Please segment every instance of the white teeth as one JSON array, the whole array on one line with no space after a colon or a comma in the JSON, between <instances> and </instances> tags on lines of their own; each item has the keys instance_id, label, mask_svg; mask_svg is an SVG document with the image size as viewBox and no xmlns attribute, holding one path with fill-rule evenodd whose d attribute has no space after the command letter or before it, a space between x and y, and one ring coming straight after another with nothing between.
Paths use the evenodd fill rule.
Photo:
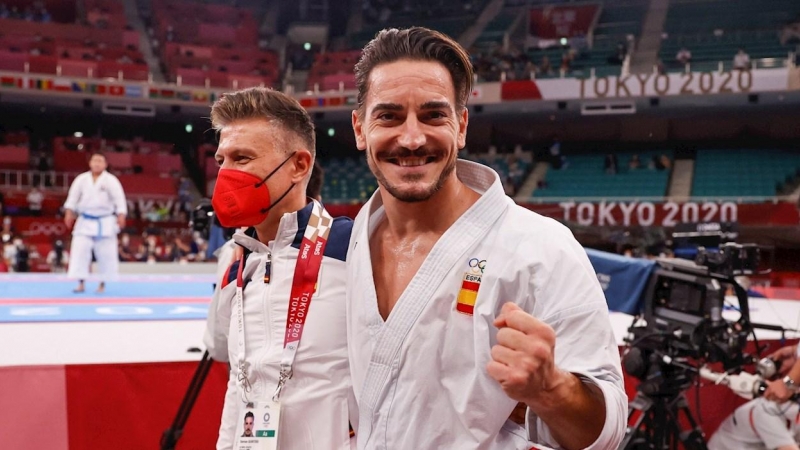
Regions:
<instances>
[{"instance_id":1,"label":"white teeth","mask_svg":"<svg viewBox=\"0 0 800 450\"><path fill-rule=\"evenodd\" d=\"M420 166L425 164L426 160L425 158L404 158L402 159L398 159L398 163L401 167L405 167Z\"/></svg>"}]
</instances>

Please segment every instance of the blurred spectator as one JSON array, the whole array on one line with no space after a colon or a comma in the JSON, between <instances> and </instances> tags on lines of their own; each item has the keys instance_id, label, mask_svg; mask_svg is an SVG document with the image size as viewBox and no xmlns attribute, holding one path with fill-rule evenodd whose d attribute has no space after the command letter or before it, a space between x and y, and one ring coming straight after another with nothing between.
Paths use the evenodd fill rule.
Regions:
<instances>
[{"instance_id":1,"label":"blurred spectator","mask_svg":"<svg viewBox=\"0 0 800 450\"><path fill-rule=\"evenodd\" d=\"M11 217L5 216L3 219L2 227L2 231L0 231L0 236L3 242L10 242L14 234L15 230L12 224Z\"/></svg>"},{"instance_id":2,"label":"blurred spectator","mask_svg":"<svg viewBox=\"0 0 800 450\"><path fill-rule=\"evenodd\" d=\"M682 65L685 65L691 62L692 56L691 52L685 47L683 47L677 52L675 60Z\"/></svg>"},{"instance_id":3,"label":"blurred spectator","mask_svg":"<svg viewBox=\"0 0 800 450\"><path fill-rule=\"evenodd\" d=\"M797 44L800 43L800 18L790 23L783 27L780 38L781 45Z\"/></svg>"},{"instance_id":4,"label":"blurred spectator","mask_svg":"<svg viewBox=\"0 0 800 450\"><path fill-rule=\"evenodd\" d=\"M46 261L50 268L50 271L54 273L65 273L69 258L68 252L64 249L64 244L62 240L57 240L47 256Z\"/></svg>"},{"instance_id":5,"label":"blurred spectator","mask_svg":"<svg viewBox=\"0 0 800 450\"><path fill-rule=\"evenodd\" d=\"M2 192L0 192L0 217L3 216L4 216L4 196Z\"/></svg>"},{"instance_id":6,"label":"blurred spectator","mask_svg":"<svg viewBox=\"0 0 800 450\"><path fill-rule=\"evenodd\" d=\"M42 204L44 200L44 194L34 185L31 190L28 194L26 198L28 205L28 210L31 215L37 216L41 215Z\"/></svg>"},{"instance_id":7,"label":"blurred spectator","mask_svg":"<svg viewBox=\"0 0 800 450\"><path fill-rule=\"evenodd\" d=\"M3 249L2 258L5 266L9 269L13 271L14 264L16 255L16 246L12 235L3 234L2 239Z\"/></svg>"},{"instance_id":8,"label":"blurred spectator","mask_svg":"<svg viewBox=\"0 0 800 450\"><path fill-rule=\"evenodd\" d=\"M739 49L733 60L733 68L737 70L750 70L750 56L743 48L739 48Z\"/></svg>"},{"instance_id":9,"label":"blurred spectator","mask_svg":"<svg viewBox=\"0 0 800 450\"><path fill-rule=\"evenodd\" d=\"M561 145L559 137L554 137L553 142L549 148L550 158L551 167L556 170L559 170L563 168L566 168L568 164L565 156L561 154Z\"/></svg>"},{"instance_id":10,"label":"blurred spectator","mask_svg":"<svg viewBox=\"0 0 800 450\"><path fill-rule=\"evenodd\" d=\"M130 235L127 233L121 233L118 248L118 252L120 261L127 262L131 262L139 260L139 258L135 251L132 247L130 240Z\"/></svg>"},{"instance_id":11,"label":"blurred spectator","mask_svg":"<svg viewBox=\"0 0 800 450\"><path fill-rule=\"evenodd\" d=\"M544 57L543 55L541 62L539 66L540 73L547 75L552 75L553 71L549 58L545 55Z\"/></svg>"},{"instance_id":12,"label":"blurred spectator","mask_svg":"<svg viewBox=\"0 0 800 450\"><path fill-rule=\"evenodd\" d=\"M191 203L192 199L190 188L191 188L191 181L185 176L180 178L178 189L178 195L180 203L187 206Z\"/></svg>"},{"instance_id":13,"label":"blurred spectator","mask_svg":"<svg viewBox=\"0 0 800 450\"><path fill-rule=\"evenodd\" d=\"M659 161L663 169L669 170L672 166L672 162L669 157L665 154L661 154L659 157Z\"/></svg>"},{"instance_id":14,"label":"blurred spectator","mask_svg":"<svg viewBox=\"0 0 800 450\"><path fill-rule=\"evenodd\" d=\"M665 169L666 168L662 161L661 160L658 155L653 155L648 165L648 168L652 170L657 170L661 171Z\"/></svg>"},{"instance_id":15,"label":"blurred spectator","mask_svg":"<svg viewBox=\"0 0 800 450\"><path fill-rule=\"evenodd\" d=\"M30 272L29 258L30 260L30 250L20 237L16 237L13 241L14 248L13 262L12 266L14 271L20 273Z\"/></svg>"},{"instance_id":16,"label":"blurred spectator","mask_svg":"<svg viewBox=\"0 0 800 450\"><path fill-rule=\"evenodd\" d=\"M661 59L657 59L655 66L656 73L660 75L666 74L666 68L662 60Z\"/></svg>"},{"instance_id":17,"label":"blurred spectator","mask_svg":"<svg viewBox=\"0 0 800 450\"><path fill-rule=\"evenodd\" d=\"M641 162L638 154L634 154L629 161L628 166L629 170L637 170L641 168Z\"/></svg>"},{"instance_id":18,"label":"blurred spectator","mask_svg":"<svg viewBox=\"0 0 800 450\"><path fill-rule=\"evenodd\" d=\"M618 173L618 159L616 154L610 153L606 155L604 162L604 169L606 174L611 174L613 175Z\"/></svg>"}]
</instances>

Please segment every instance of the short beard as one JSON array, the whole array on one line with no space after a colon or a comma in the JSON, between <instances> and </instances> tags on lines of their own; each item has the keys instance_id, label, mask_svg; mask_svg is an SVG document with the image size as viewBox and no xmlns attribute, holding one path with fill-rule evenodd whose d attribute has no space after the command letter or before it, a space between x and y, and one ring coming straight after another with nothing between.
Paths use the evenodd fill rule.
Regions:
<instances>
[{"instance_id":1,"label":"short beard","mask_svg":"<svg viewBox=\"0 0 800 450\"><path fill-rule=\"evenodd\" d=\"M396 199L402 202L410 203L423 202L428 200L434 196L444 185L447 179L455 171L457 158L453 158L445 167L436 180L428 189L422 192L405 192L396 186L389 183L384 174L380 171L372 153L369 151L367 159L369 167L376 178L380 186ZM411 182L416 180L407 180Z\"/></svg>"}]
</instances>

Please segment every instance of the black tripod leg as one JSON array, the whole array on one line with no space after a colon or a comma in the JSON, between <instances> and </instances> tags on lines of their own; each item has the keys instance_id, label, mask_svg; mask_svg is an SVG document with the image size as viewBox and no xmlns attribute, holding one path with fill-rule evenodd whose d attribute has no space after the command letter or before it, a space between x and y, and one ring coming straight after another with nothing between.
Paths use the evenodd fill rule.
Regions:
<instances>
[{"instance_id":1,"label":"black tripod leg","mask_svg":"<svg viewBox=\"0 0 800 450\"><path fill-rule=\"evenodd\" d=\"M649 422L648 417L652 412L653 401L647 397L638 393L629 406L628 422L632 418L635 412L639 411L641 414L633 425L628 427L625 435L617 450L629 450L634 448L639 444L638 439L643 433L646 438L645 431L650 431L646 423Z\"/></svg>"},{"instance_id":2,"label":"black tripod leg","mask_svg":"<svg viewBox=\"0 0 800 450\"><path fill-rule=\"evenodd\" d=\"M201 359L179 408L171 427L164 431L161 438L160 445L160 450L174 450L177 442L180 438L191 411L213 363L208 351L206 350Z\"/></svg>"},{"instance_id":3,"label":"black tripod leg","mask_svg":"<svg viewBox=\"0 0 800 450\"><path fill-rule=\"evenodd\" d=\"M686 398L682 395L677 405L678 411L683 413L689 422L691 428L681 433L681 441L686 450L707 450L707 446L704 435L701 428L699 427L691 413Z\"/></svg>"}]
</instances>

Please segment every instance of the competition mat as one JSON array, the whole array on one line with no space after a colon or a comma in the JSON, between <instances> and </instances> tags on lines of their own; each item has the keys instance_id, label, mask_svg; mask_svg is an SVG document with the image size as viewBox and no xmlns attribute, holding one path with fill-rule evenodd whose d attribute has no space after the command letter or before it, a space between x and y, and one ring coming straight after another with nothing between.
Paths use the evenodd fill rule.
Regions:
<instances>
[{"instance_id":1,"label":"competition mat","mask_svg":"<svg viewBox=\"0 0 800 450\"><path fill-rule=\"evenodd\" d=\"M89 279L84 293L72 293L77 281L67 279L66 275L41 273L23 274L0 274L0 323L39 322L57 322L108 321L205 319L213 291L214 274L120 275L117 281L107 283L104 294L95 294L98 283Z\"/></svg>"}]
</instances>

